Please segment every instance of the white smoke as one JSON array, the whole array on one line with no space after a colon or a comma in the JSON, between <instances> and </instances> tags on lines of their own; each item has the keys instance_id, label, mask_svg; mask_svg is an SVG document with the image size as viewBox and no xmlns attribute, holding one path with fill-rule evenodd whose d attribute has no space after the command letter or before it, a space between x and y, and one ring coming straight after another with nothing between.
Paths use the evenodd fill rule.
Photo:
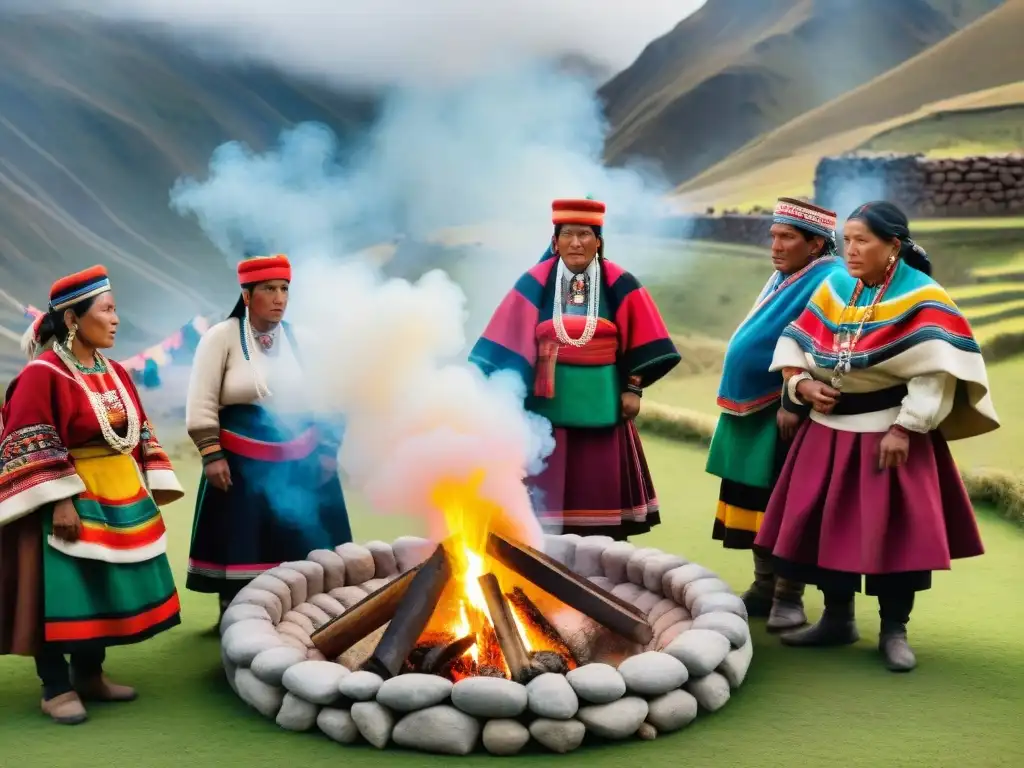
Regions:
<instances>
[{"instance_id":1,"label":"white smoke","mask_svg":"<svg viewBox=\"0 0 1024 768\"><path fill-rule=\"evenodd\" d=\"M31 11L83 11L109 20L165 24L172 35L196 46L210 57L257 62L341 82L377 85L424 83L476 73L497 63L565 54L583 55L613 73L628 66L648 42L662 35L703 4L706 0L638 0L598 3L587 0L290 0L39 0L3 0L3 8Z\"/></svg>"},{"instance_id":2,"label":"white smoke","mask_svg":"<svg viewBox=\"0 0 1024 768\"><path fill-rule=\"evenodd\" d=\"M194 215L210 238L234 263L246 244L288 253L295 265L288 319L296 327L305 371L323 389L324 407L345 413L346 429L339 459L349 487L363 493L378 512L417 513L438 520L429 493L440 481L464 479L482 469L484 481L481 493L520 521L523 537L534 543L539 533L523 480L540 469L553 447L550 424L524 411L525 385L511 374L485 378L466 361L466 354L504 294L547 248L552 232L551 199L591 195L608 203L606 252L616 260L616 234L627 228L657 235L667 183L634 169L607 169L601 161L605 124L591 84L541 62L485 68L472 77L436 84L412 83L389 91L378 120L360 144L342 147L327 126L306 123L283 133L277 146L262 154L232 142L214 153L206 179L181 179L171 194L171 205L183 215ZM378 242L421 243L453 228L469 228L461 235L468 244L451 276L418 264L418 281L387 279L360 251ZM621 261L628 269L637 267L623 251Z\"/></svg>"},{"instance_id":3,"label":"white smoke","mask_svg":"<svg viewBox=\"0 0 1024 768\"><path fill-rule=\"evenodd\" d=\"M616 250L621 233L628 229L654 235L671 224L663 217L669 185L656 175L629 168L606 168L600 161L606 124L587 81L543 65L494 72L448 86L403 88L392 92L371 132L358 148L340 147L330 128L306 123L283 133L278 146L261 155L238 143L225 144L214 153L206 180L182 179L172 192L172 204L179 212L195 215L208 235L234 262L240 255L243 243L254 241L302 260L304 252L339 257L400 236L412 243L436 239L449 228L467 228L461 239L470 244L456 269L470 297L470 335L478 333L495 305L523 271L537 261L551 239L550 203L553 198L592 196L607 202L606 254L635 270L637 254Z\"/></svg>"}]
</instances>

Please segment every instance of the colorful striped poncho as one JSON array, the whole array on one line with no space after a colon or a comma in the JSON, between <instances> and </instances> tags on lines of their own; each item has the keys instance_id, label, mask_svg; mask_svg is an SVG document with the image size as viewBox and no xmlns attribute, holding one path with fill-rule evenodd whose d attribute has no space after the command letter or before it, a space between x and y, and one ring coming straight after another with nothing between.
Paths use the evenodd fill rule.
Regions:
<instances>
[{"instance_id":1,"label":"colorful striped poncho","mask_svg":"<svg viewBox=\"0 0 1024 768\"><path fill-rule=\"evenodd\" d=\"M943 288L930 277L900 261L890 284L853 350L849 366L854 373L870 369L881 376L906 381L918 376L946 373L957 379L958 389L952 411L939 428L947 440L960 439L986 433L999 427L999 423L990 396L986 370L980 347L967 320ZM878 289L866 288L859 297L856 308L846 310L858 281L844 271L833 273L821 284L800 316L785 329L776 347L771 367L775 371L793 367L811 371L817 378L828 381L839 359L834 343L842 319L844 328L853 335Z\"/></svg>"},{"instance_id":2,"label":"colorful striped poncho","mask_svg":"<svg viewBox=\"0 0 1024 768\"><path fill-rule=\"evenodd\" d=\"M539 263L523 274L499 305L484 332L471 351L469 359L488 375L498 370L514 370L521 376L529 392L533 393L538 359L537 325L552 318L555 287L557 258L549 248ZM651 296L635 277L616 264L601 258L602 294L618 332L618 366L624 386L627 376L639 376L644 387L654 383L678 364L681 358Z\"/></svg>"},{"instance_id":3,"label":"colorful striped poncho","mask_svg":"<svg viewBox=\"0 0 1024 768\"><path fill-rule=\"evenodd\" d=\"M803 269L787 277L777 272L772 275L747 317L739 326L731 338L726 352L717 400L718 406L726 413L738 416L745 416L758 411L779 400L783 382L781 372L769 370L775 345L788 324L801 313L817 287L833 272L845 270L841 259L835 256L824 256L811 262Z\"/></svg>"}]
</instances>

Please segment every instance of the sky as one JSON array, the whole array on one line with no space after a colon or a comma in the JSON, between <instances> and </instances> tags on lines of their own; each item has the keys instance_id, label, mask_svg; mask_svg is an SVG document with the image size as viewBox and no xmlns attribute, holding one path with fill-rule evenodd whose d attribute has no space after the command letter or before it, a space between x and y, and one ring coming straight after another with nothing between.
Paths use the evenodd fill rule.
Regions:
<instances>
[{"instance_id":1,"label":"sky","mask_svg":"<svg viewBox=\"0 0 1024 768\"><path fill-rule=\"evenodd\" d=\"M581 53L617 71L629 66L648 43L662 35L704 4L705 0L9 0L5 2L34 10L84 10L113 19L167 23L194 42L200 40L207 53L242 57L342 79L377 85L466 76L499 60L565 53Z\"/></svg>"}]
</instances>

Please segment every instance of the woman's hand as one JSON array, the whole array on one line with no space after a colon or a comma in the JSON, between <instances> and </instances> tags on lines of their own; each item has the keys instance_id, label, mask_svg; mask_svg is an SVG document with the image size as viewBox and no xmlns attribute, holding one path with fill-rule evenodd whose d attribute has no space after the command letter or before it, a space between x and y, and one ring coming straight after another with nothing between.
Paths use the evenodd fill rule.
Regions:
<instances>
[{"instance_id":1,"label":"woman's hand","mask_svg":"<svg viewBox=\"0 0 1024 768\"><path fill-rule=\"evenodd\" d=\"M622 392L621 401L621 407L622 415L625 420L631 421L639 414L641 405L641 397L630 391Z\"/></svg>"},{"instance_id":2,"label":"woman's hand","mask_svg":"<svg viewBox=\"0 0 1024 768\"><path fill-rule=\"evenodd\" d=\"M779 431L779 435L782 440L787 442L793 439L801 423L801 419L799 415L786 410L780 407L777 413L777 426Z\"/></svg>"},{"instance_id":3,"label":"woman's hand","mask_svg":"<svg viewBox=\"0 0 1024 768\"><path fill-rule=\"evenodd\" d=\"M840 395L839 391L819 381L811 379L804 379L797 384L796 391L799 397L816 411L825 414L831 413Z\"/></svg>"},{"instance_id":4,"label":"woman's hand","mask_svg":"<svg viewBox=\"0 0 1024 768\"><path fill-rule=\"evenodd\" d=\"M226 459L219 459L209 463L204 466L204 473L208 482L216 488L222 491L227 491L232 485L230 468Z\"/></svg>"},{"instance_id":5,"label":"woman's hand","mask_svg":"<svg viewBox=\"0 0 1024 768\"><path fill-rule=\"evenodd\" d=\"M74 542L78 540L81 528L81 520L73 504L72 499L68 498L56 503L53 511L52 520L53 534L58 538L67 542Z\"/></svg>"},{"instance_id":6,"label":"woman's hand","mask_svg":"<svg viewBox=\"0 0 1024 768\"><path fill-rule=\"evenodd\" d=\"M903 428L893 425L882 439L879 449L879 470L902 467L907 461L909 451L909 435Z\"/></svg>"}]
</instances>

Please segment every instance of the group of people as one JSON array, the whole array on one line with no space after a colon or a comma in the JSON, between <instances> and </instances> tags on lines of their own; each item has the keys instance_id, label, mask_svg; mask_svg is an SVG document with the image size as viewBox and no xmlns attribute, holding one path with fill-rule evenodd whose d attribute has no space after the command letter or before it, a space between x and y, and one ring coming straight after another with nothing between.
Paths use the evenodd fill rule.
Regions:
<instances>
[{"instance_id":1,"label":"group of people","mask_svg":"<svg viewBox=\"0 0 1024 768\"><path fill-rule=\"evenodd\" d=\"M905 631L916 592L929 587L931 572L983 551L973 512L945 442L996 429L984 364L967 322L930 274L928 258L909 236L906 217L888 202L863 205L845 223L846 262L836 254L836 214L798 200L779 201L771 231L773 274L729 344L718 401L721 415L708 458L708 471L722 479L713 535L727 547L754 550L754 582L743 596L750 616L760 616L791 645L834 645L857 641L852 602L864 575L868 592L879 596L882 620L880 648L892 670L914 666ZM84 722L86 701L133 701L135 689L111 681L103 672L106 647L141 641L180 623L180 606L166 553L166 535L159 507L185 495L128 373L102 352L113 346L119 321L109 278L100 266L54 282L46 312L28 330L23 345L30 361L5 392L0 439L0 652L34 656L42 688L42 710L59 724ZM627 539L660 524L660 506L635 422L644 392L681 361L653 299L635 276L604 256L604 203L587 199L554 201L550 246L502 300L469 358L486 375L510 369L527 385L525 408L551 421L555 447L539 475L527 478L536 514L546 530ZM221 613L244 585L267 568L352 540L337 461L342 421L311 404L301 351L284 317L293 272L286 256L249 257L238 264L239 300L227 319L209 329L197 346L187 400L186 429L203 461L185 583L189 590L217 594ZM808 629L802 601L805 583L817 585L826 595L822 618Z\"/></svg>"},{"instance_id":2,"label":"group of people","mask_svg":"<svg viewBox=\"0 0 1024 768\"><path fill-rule=\"evenodd\" d=\"M707 471L722 479L712 536L728 548L753 550L754 581L743 597L749 616L767 618L766 627L789 646L837 646L858 642L853 597L862 590L878 598L880 621L878 648L888 669L905 673L917 665L906 631L917 592L930 589L932 571L949 570L952 560L984 553L972 506L946 441L984 434L998 428L981 350L965 317L934 278L927 253L911 238L907 217L895 205L884 201L861 204L843 226L845 262L836 256L836 213L802 201L779 199L771 229L773 274L729 343L717 401L721 411L709 453ZM808 627L802 599L806 583L822 591L825 608L818 622Z\"/></svg>"}]
</instances>

